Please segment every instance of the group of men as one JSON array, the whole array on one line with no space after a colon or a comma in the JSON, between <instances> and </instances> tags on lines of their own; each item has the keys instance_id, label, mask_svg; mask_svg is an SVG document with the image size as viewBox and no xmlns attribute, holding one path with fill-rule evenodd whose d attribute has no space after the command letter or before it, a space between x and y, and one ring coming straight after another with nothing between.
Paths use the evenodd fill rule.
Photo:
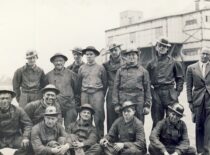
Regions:
<instances>
[{"instance_id":1,"label":"group of men","mask_svg":"<svg viewBox=\"0 0 210 155\"><path fill-rule=\"evenodd\" d=\"M122 50L120 45L111 44L108 50L110 55L110 59L102 65L97 64L95 60L101 53L91 45L84 49L76 47L72 51L75 60L73 64L65 68L65 64L68 59L63 53L57 53L50 58L50 62L54 65L53 69L45 75L44 71L35 64L38 57L36 51L28 51L26 54L27 63L16 71L13 78L13 90L5 89L0 89L0 148L10 147L18 149L15 154L29 154L42 155L61 154L70 155L74 154L79 155L98 155L102 154L109 155L133 155L137 154L141 155L145 155L147 151L144 129L144 117L151 111L153 125L150 137L149 153L152 155L196 155L195 149L190 146L186 124L181 119L184 115L184 109L182 105L178 103L178 98L183 89L184 79L184 71L181 63L172 58L169 53L171 45L166 38L161 38L156 42L154 57L145 68L139 63L139 57L141 53L138 49L130 49ZM193 119L196 125L196 148L198 154L206 155L210 155L210 132L208 131L210 127L210 66L209 62L210 58L210 48L201 48L199 53L200 57L198 62L189 66L186 72L187 94L189 105L193 115ZM104 137L104 105L105 99L107 104L107 129L108 133ZM15 96L20 107L12 106L11 101ZM81 59L85 54L87 62L85 64ZM64 128L62 124L64 118Z\"/></svg>"}]
</instances>

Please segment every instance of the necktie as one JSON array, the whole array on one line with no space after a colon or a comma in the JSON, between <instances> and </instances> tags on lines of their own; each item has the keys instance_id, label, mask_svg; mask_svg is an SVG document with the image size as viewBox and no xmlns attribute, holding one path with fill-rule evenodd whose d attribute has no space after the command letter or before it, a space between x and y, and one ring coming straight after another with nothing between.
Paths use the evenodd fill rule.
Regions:
<instances>
[{"instance_id":1,"label":"necktie","mask_svg":"<svg viewBox=\"0 0 210 155\"><path fill-rule=\"evenodd\" d=\"M202 73L203 77L205 77L205 73L206 65L204 64L202 64Z\"/></svg>"}]
</instances>

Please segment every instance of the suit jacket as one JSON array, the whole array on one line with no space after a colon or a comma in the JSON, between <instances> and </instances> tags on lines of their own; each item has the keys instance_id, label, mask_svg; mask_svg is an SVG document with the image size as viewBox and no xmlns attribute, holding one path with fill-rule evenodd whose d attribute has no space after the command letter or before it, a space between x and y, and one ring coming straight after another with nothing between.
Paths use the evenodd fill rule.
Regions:
<instances>
[{"instance_id":1,"label":"suit jacket","mask_svg":"<svg viewBox=\"0 0 210 155\"><path fill-rule=\"evenodd\" d=\"M189 66L188 66L186 74L187 93L187 98L189 103L194 105L192 106L195 107L199 107L202 102L204 96L207 91L210 95L210 64L209 62L206 66L205 77L203 77L202 72L198 61L197 63L193 64Z\"/></svg>"}]
</instances>

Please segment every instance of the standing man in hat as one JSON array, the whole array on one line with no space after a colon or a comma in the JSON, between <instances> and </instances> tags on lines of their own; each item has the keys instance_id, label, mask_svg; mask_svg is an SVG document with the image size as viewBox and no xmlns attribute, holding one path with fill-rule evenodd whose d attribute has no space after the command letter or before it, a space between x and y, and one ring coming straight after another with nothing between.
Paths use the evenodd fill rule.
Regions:
<instances>
[{"instance_id":1,"label":"standing man in hat","mask_svg":"<svg viewBox=\"0 0 210 155\"><path fill-rule=\"evenodd\" d=\"M171 45L169 44L168 40L164 38L159 38L161 39L157 41L155 48L156 53L155 58L148 63L147 67L151 80L152 90L151 88L152 98L152 105L151 112L153 123L153 128L156 126L157 122L163 119L167 110L168 105L171 105L178 101L178 98L180 94L183 89L184 77L184 75L181 63L175 60L170 56L169 55L169 49Z\"/></svg>"},{"instance_id":2,"label":"standing man in hat","mask_svg":"<svg viewBox=\"0 0 210 155\"><path fill-rule=\"evenodd\" d=\"M96 144L98 140L98 135L96 131L96 128L93 123L94 122L93 117L95 112L93 108L90 104L83 104L80 108L78 114L78 120L75 122L70 124L70 125L66 130L68 134L70 134L71 139L72 141L71 146L74 148L70 151L77 152L82 151L79 153L83 153L85 155L98 155L102 154L100 152L96 152L96 150L98 150L100 146L97 144Z\"/></svg>"},{"instance_id":3,"label":"standing man in hat","mask_svg":"<svg viewBox=\"0 0 210 155\"><path fill-rule=\"evenodd\" d=\"M18 149L18 151L16 151L15 155L27 155L29 152L29 140L31 131L32 123L30 119L22 108L17 107L11 104L12 100L15 96L16 94L12 90L8 89L1 88L0 91L0 149L4 148L8 148Z\"/></svg>"},{"instance_id":4,"label":"standing man in hat","mask_svg":"<svg viewBox=\"0 0 210 155\"><path fill-rule=\"evenodd\" d=\"M45 111L44 116L44 120L36 125L32 128L31 137L31 141L35 155L68 155L66 154L70 147L70 139L69 139L67 134L61 124L57 123L59 114L55 107L53 106L48 106Z\"/></svg>"},{"instance_id":5,"label":"standing man in hat","mask_svg":"<svg viewBox=\"0 0 210 155\"><path fill-rule=\"evenodd\" d=\"M106 95L107 111L108 115L107 116L107 130L109 130L112 124L118 116L118 115L114 110L114 106L112 102L112 95L114 83L114 81L116 74L117 70L121 67L121 62L120 51L121 53L120 45L112 44L109 47L110 59L106 62L103 65L107 73L108 88L107 97Z\"/></svg>"},{"instance_id":6,"label":"standing man in hat","mask_svg":"<svg viewBox=\"0 0 210 155\"><path fill-rule=\"evenodd\" d=\"M108 133L104 138L100 140L100 143L104 151L105 155L137 155L135 154L141 155L145 155L147 151L146 147L146 143L144 129L142 122L137 118L134 116L136 111L136 104L135 104L130 101L125 101L122 105L121 109L122 115L122 116L117 119L112 125Z\"/></svg>"},{"instance_id":7,"label":"standing man in hat","mask_svg":"<svg viewBox=\"0 0 210 155\"><path fill-rule=\"evenodd\" d=\"M153 128L152 132L150 136L150 142L149 149L150 155L196 155L196 152L194 148L190 146L187 129L185 122L180 119L184 116L184 108L180 103L176 103L172 105L174 106L169 106L168 109L168 113L169 111L168 117L158 122L154 129Z\"/></svg>"},{"instance_id":8,"label":"standing man in hat","mask_svg":"<svg viewBox=\"0 0 210 155\"><path fill-rule=\"evenodd\" d=\"M136 111L136 115L144 124L144 115L148 114L150 109L151 102L150 83L149 75L146 69L145 69L140 65L138 63L138 54L139 54L137 49L129 49L122 52L126 60L126 64L119 69L116 74L112 96L112 101L115 107L115 110L118 114L122 105L125 101L129 100L136 104L137 104Z\"/></svg>"},{"instance_id":9,"label":"standing man in hat","mask_svg":"<svg viewBox=\"0 0 210 155\"><path fill-rule=\"evenodd\" d=\"M55 85L57 89L59 89L60 92L58 96L57 94L57 99L61 107L62 115L64 119L64 124L66 128L70 123L75 121L76 119L77 113L76 111L75 100L77 89L77 79L76 74L68 69L65 68L65 63L68 59L64 54L60 53L57 53L51 57L50 60L54 65L54 69L47 73L46 78L47 76L47 83Z\"/></svg>"},{"instance_id":10,"label":"standing man in hat","mask_svg":"<svg viewBox=\"0 0 210 155\"><path fill-rule=\"evenodd\" d=\"M199 57L200 57L199 61L192 65L188 66L186 74L187 93L187 97L192 114L193 112L194 119L193 121L196 125L196 144L197 152L201 154L202 153L205 155L210 155L210 102L210 62L209 64L210 56L210 48L204 47L199 51Z\"/></svg>"},{"instance_id":11,"label":"standing man in hat","mask_svg":"<svg viewBox=\"0 0 210 155\"><path fill-rule=\"evenodd\" d=\"M38 58L38 56L35 50L30 50L26 52L26 56L27 64L22 67L16 70L13 77L13 90L17 93L16 98L19 103L19 106L23 108L24 108L27 103L40 99L41 97L39 93L41 89L46 85L44 83L45 79L45 75L43 69L42 69L36 65L36 62Z\"/></svg>"},{"instance_id":12,"label":"standing man in hat","mask_svg":"<svg viewBox=\"0 0 210 155\"><path fill-rule=\"evenodd\" d=\"M33 123L33 125L35 125L43 120L45 111L48 106L55 106L58 112L60 113L58 117L59 119L59 121L62 125L62 120L60 104L57 101L57 96L60 92L54 85L50 84L46 86L41 90L43 97L42 95L42 99L38 100L32 102L27 104L24 109L25 111L28 115L32 121Z\"/></svg>"},{"instance_id":13,"label":"standing man in hat","mask_svg":"<svg viewBox=\"0 0 210 155\"><path fill-rule=\"evenodd\" d=\"M87 60L86 64L80 67L78 75L79 87L78 87L81 92L81 102L82 106L85 103L91 104L95 111L95 117L94 117L96 125L97 130L99 134L99 136L103 136L104 130L104 103L104 99L107 88L107 77L106 72L103 66L99 65L95 62L95 58L100 55L100 52L97 50L92 46L89 46L81 52L86 55Z\"/></svg>"},{"instance_id":14,"label":"standing man in hat","mask_svg":"<svg viewBox=\"0 0 210 155\"><path fill-rule=\"evenodd\" d=\"M74 72L74 73L78 74L78 73L80 66L84 65L85 64L82 60L82 56L83 56L82 52L82 48L78 47L76 47L72 50L73 58L74 56L74 61L70 66L66 67Z\"/></svg>"}]
</instances>

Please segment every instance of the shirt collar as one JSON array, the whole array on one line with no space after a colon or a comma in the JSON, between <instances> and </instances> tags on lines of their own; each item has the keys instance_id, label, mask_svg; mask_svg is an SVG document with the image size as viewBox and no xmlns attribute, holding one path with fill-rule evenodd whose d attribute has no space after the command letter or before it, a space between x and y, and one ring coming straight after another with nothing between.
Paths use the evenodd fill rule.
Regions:
<instances>
[{"instance_id":1,"label":"shirt collar","mask_svg":"<svg viewBox=\"0 0 210 155\"><path fill-rule=\"evenodd\" d=\"M54 70L54 74L59 75L63 75L66 68L65 67L60 71L59 71L55 69Z\"/></svg>"},{"instance_id":2,"label":"shirt collar","mask_svg":"<svg viewBox=\"0 0 210 155\"><path fill-rule=\"evenodd\" d=\"M209 61L205 63L204 63L200 61L199 60L199 65L202 69L202 65L206 65L205 66L209 63Z\"/></svg>"},{"instance_id":3,"label":"shirt collar","mask_svg":"<svg viewBox=\"0 0 210 155\"><path fill-rule=\"evenodd\" d=\"M29 69L34 70L32 71L36 71L38 69L37 65L32 66L34 67L29 67L27 63L26 63L23 68L24 70Z\"/></svg>"}]
</instances>

